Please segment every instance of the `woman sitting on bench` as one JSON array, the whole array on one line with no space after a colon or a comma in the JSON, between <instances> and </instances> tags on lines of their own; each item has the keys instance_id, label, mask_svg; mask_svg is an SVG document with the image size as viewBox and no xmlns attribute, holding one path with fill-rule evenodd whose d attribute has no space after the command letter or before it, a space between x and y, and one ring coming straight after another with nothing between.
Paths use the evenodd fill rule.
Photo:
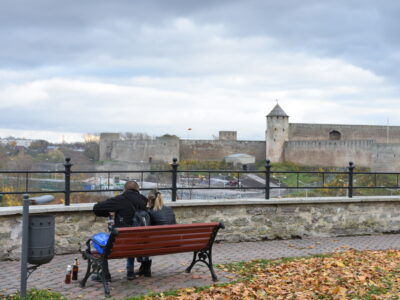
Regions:
<instances>
[{"instance_id":1,"label":"woman sitting on bench","mask_svg":"<svg viewBox=\"0 0 400 300\"><path fill-rule=\"evenodd\" d=\"M151 225L165 225L176 224L176 220L175 215L172 208L164 205L163 196L158 190L151 190L148 195L148 205ZM151 277L151 265L152 261L148 257L144 257L140 259L141 265L137 274L138 275L143 275L146 277Z\"/></svg>"}]
</instances>

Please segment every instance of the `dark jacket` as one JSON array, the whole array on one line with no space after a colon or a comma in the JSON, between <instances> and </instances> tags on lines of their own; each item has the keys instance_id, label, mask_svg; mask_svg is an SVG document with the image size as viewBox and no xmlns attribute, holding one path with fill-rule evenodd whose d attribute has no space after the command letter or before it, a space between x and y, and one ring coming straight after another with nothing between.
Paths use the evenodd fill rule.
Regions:
<instances>
[{"instance_id":1,"label":"dark jacket","mask_svg":"<svg viewBox=\"0 0 400 300\"><path fill-rule=\"evenodd\" d=\"M128 190L117 196L98 203L94 205L93 210L96 216L108 217L109 212L115 212L114 225L116 227L126 227L132 225L132 220L135 210L146 210L147 198L135 190Z\"/></svg>"},{"instance_id":2,"label":"dark jacket","mask_svg":"<svg viewBox=\"0 0 400 300\"><path fill-rule=\"evenodd\" d=\"M165 205L160 209L162 210L149 210L150 219L151 221L151 225L161 225L176 224L176 220L175 215L171 207L165 206Z\"/></svg>"}]
</instances>

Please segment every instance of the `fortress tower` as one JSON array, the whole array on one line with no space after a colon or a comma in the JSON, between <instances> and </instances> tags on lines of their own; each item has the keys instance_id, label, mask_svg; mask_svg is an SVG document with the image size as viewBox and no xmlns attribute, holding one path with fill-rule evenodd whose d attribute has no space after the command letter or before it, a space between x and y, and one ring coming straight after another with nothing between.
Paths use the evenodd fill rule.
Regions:
<instances>
[{"instance_id":1,"label":"fortress tower","mask_svg":"<svg viewBox=\"0 0 400 300\"><path fill-rule=\"evenodd\" d=\"M107 160L111 158L112 146L113 142L116 141L120 140L120 134L118 133L101 133L100 135L99 154L99 160L102 161Z\"/></svg>"},{"instance_id":2,"label":"fortress tower","mask_svg":"<svg viewBox=\"0 0 400 300\"><path fill-rule=\"evenodd\" d=\"M271 162L279 162L284 160L283 154L284 152L284 146L285 142L289 140L289 117L278 104L277 104L270 113L266 116L267 120L266 141L266 158L271 160Z\"/></svg>"}]
</instances>

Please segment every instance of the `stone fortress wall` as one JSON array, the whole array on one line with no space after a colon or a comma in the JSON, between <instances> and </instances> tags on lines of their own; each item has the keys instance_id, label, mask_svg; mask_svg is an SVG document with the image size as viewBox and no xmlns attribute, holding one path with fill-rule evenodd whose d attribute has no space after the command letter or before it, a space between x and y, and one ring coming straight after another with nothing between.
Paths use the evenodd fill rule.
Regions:
<instances>
[{"instance_id":1,"label":"stone fortress wall","mask_svg":"<svg viewBox=\"0 0 400 300\"><path fill-rule=\"evenodd\" d=\"M386 143L387 141L391 143L400 143L400 126L383 126L361 125L324 124L294 123L290 123L288 128L289 136L289 140L329 140L331 132L335 131L340 133L340 140L373 140L377 143Z\"/></svg>"},{"instance_id":2,"label":"stone fortress wall","mask_svg":"<svg viewBox=\"0 0 400 300\"><path fill-rule=\"evenodd\" d=\"M371 165L371 150L373 149L374 141L372 140L351 140L325 141L321 140L319 141L289 141L285 143L284 152L284 160L291 161L304 165L315 165L316 161L320 166L333 166L344 167L348 165L349 161L353 161L357 163L357 166L367 166Z\"/></svg>"},{"instance_id":3,"label":"stone fortress wall","mask_svg":"<svg viewBox=\"0 0 400 300\"><path fill-rule=\"evenodd\" d=\"M180 139L175 136L168 136L151 139L122 139L118 133L102 133L100 137L100 160L107 164L108 162L133 163L145 165L152 162L171 162L175 156L179 160L220 161L226 156L240 153L252 155L259 161L269 159L273 162L289 161L310 166L331 166L342 167L347 166L349 161L353 161L356 166L370 167L374 171L400 171L400 165L400 137L400 126L345 125L341 124L325 124L289 123L289 117L278 104L267 116L265 140L255 141L237 140L237 131L219 131L219 139L207 140L196 140Z\"/></svg>"},{"instance_id":4,"label":"stone fortress wall","mask_svg":"<svg viewBox=\"0 0 400 300\"><path fill-rule=\"evenodd\" d=\"M265 157L265 141L241 141L236 139L237 132L233 131L221 131L219 139L213 140L183 140L176 137L161 137L153 139L144 139L122 140L119 134L113 133L101 133L100 138L100 160L104 161L125 162L130 163L171 162L175 156L179 160L221 161L224 157L232 154L241 153L249 154L255 157L257 161L262 161Z\"/></svg>"},{"instance_id":5,"label":"stone fortress wall","mask_svg":"<svg viewBox=\"0 0 400 300\"><path fill-rule=\"evenodd\" d=\"M155 139L153 140L138 140L116 141L113 142L112 147L113 148L110 156L111 160L120 161L129 161L133 158L138 162L166 161L170 162L172 160L171 157L179 157L179 139Z\"/></svg>"},{"instance_id":6,"label":"stone fortress wall","mask_svg":"<svg viewBox=\"0 0 400 300\"><path fill-rule=\"evenodd\" d=\"M372 171L380 171L395 172L400 170L400 161L396 159L400 154L400 126L347 125L339 124L320 124L298 123L289 123L289 117L278 104L267 116L266 149L266 155L272 162L285 161L290 161L304 165L315 166L329 166L342 167L347 166L349 161L353 161L356 166L370 167Z\"/></svg>"},{"instance_id":7,"label":"stone fortress wall","mask_svg":"<svg viewBox=\"0 0 400 300\"><path fill-rule=\"evenodd\" d=\"M289 138L283 150L285 160L293 161L302 164L309 165L342 166L347 165L349 161L353 161L359 166L369 167L374 171L396 171L400 170L400 162L395 158L400 156L400 126L394 126L350 125L291 123L289 126Z\"/></svg>"},{"instance_id":8,"label":"stone fortress wall","mask_svg":"<svg viewBox=\"0 0 400 300\"><path fill-rule=\"evenodd\" d=\"M232 154L241 153L249 154L255 157L257 161L261 161L265 159L265 141L239 141L217 140L180 140L180 145L179 160L184 160L216 161L221 161L224 157Z\"/></svg>"}]
</instances>

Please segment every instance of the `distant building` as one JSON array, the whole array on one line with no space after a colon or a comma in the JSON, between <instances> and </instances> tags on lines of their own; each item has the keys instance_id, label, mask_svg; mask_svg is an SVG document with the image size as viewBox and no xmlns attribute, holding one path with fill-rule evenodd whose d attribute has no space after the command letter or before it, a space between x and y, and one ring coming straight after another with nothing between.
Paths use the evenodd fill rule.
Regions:
<instances>
[{"instance_id":1,"label":"distant building","mask_svg":"<svg viewBox=\"0 0 400 300\"><path fill-rule=\"evenodd\" d=\"M11 144L15 144L16 147L21 147L28 148L34 140L30 139L26 139L10 138L0 138L0 143L3 145Z\"/></svg>"}]
</instances>

